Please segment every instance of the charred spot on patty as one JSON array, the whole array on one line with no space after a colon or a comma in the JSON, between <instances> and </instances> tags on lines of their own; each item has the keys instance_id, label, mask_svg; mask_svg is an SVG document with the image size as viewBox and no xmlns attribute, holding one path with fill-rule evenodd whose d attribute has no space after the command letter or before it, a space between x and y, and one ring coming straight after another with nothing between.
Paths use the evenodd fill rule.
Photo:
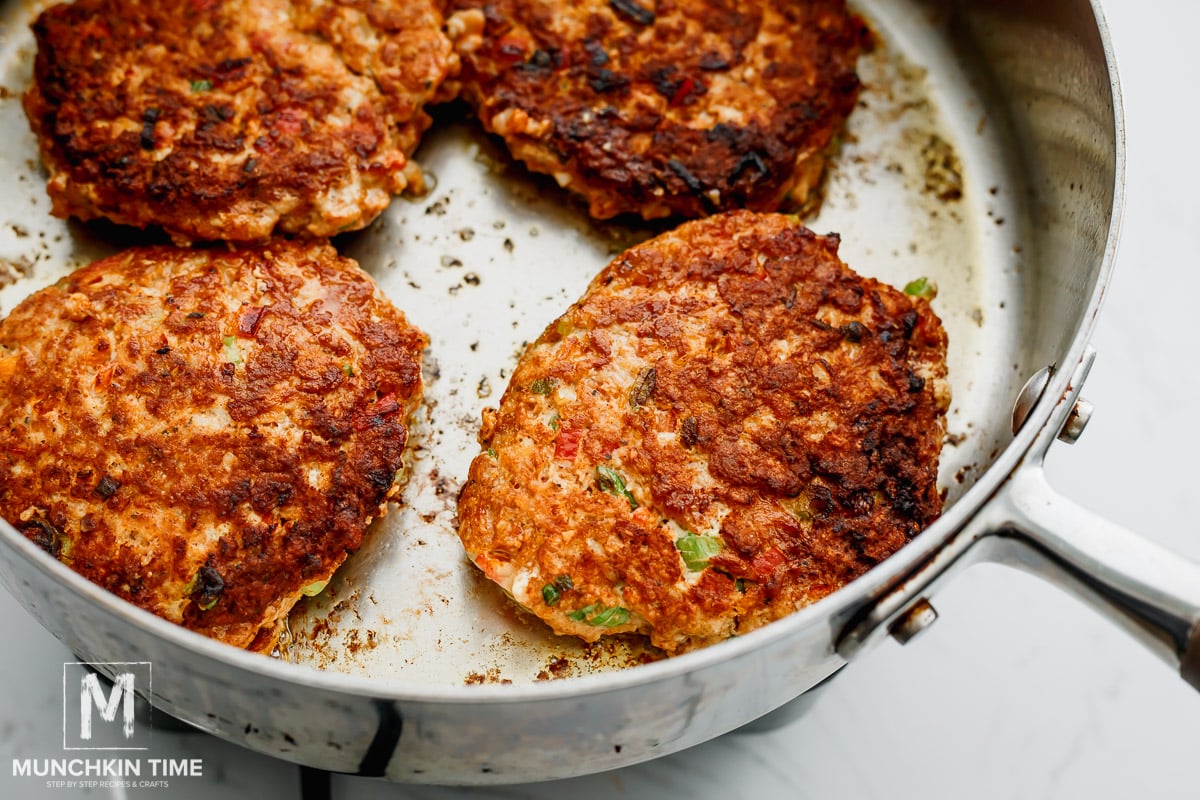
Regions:
<instances>
[{"instance_id":1,"label":"charred spot on patty","mask_svg":"<svg viewBox=\"0 0 1200 800\"><path fill-rule=\"evenodd\" d=\"M665 651L678 652L747 632L824 597L883 560L935 519L942 511L936 473L949 401L945 332L928 301L856 274L837 257L838 238L817 236L786 216L742 211L691 222L621 254L593 280L584 296L527 348L496 411L488 411L486 450L474 460L459 502L459 534L470 557L488 576L557 631L593 641L610 633L642 632ZM570 593L560 590L560 576L570 576Z\"/></svg>"}]
</instances>

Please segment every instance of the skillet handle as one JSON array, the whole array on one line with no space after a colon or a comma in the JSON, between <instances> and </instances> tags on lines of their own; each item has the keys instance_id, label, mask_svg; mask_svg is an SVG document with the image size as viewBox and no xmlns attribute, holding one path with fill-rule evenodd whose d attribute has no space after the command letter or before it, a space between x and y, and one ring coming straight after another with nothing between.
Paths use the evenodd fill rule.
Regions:
<instances>
[{"instance_id":1,"label":"skillet handle","mask_svg":"<svg viewBox=\"0 0 1200 800\"><path fill-rule=\"evenodd\" d=\"M1141 642L1174 667L1189 684L1200 691L1200 566L1195 564L1079 506L1056 492L1049 484L1040 462L1019 467L994 502L995 519L1004 520L993 534L1016 547L998 547L991 553L994 559L1043 577L1078 597L1133 634Z\"/></svg>"},{"instance_id":2,"label":"skillet handle","mask_svg":"<svg viewBox=\"0 0 1200 800\"><path fill-rule=\"evenodd\" d=\"M835 642L838 653L848 661L874 641L889 633L906 642L936 616L925 600L959 569L983 559L1024 569L1067 590L1119 624L1177 670L1190 685L1200 691L1200 566L1172 553L1071 502L1049 487L1043 463L1050 446L1060 437L1073 441L1081 430L1075 418L1077 396L1096 355L1089 347L1061 397L1044 396L1044 384L1034 392L1027 406L1048 402L1055 404L1045 425L1039 430L1021 462L978 513L915 570L854 617ZM1029 407L1015 414L1014 427L1018 429L1028 413Z\"/></svg>"}]
</instances>

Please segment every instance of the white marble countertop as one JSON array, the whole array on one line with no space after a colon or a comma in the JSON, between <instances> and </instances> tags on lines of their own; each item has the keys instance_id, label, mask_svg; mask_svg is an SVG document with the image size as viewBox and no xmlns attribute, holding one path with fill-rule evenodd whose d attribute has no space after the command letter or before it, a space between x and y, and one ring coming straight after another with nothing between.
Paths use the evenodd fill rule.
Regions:
<instances>
[{"instance_id":1,"label":"white marble countertop","mask_svg":"<svg viewBox=\"0 0 1200 800\"><path fill-rule=\"evenodd\" d=\"M486 797L583 798L635 797L944 798L1195 798L1199 790L1194 766L1200 762L1200 696L1122 633L1055 589L1012 571L986 566L967 571L935 599L941 618L924 636L904 648L890 640L850 665L800 721L772 733L731 735L686 752L616 772L567 781L476 790L399 786L335 776L332 795L338 799ZM1105 7L1121 69L1129 142L1127 207L1119 266L1093 343L1101 355L1084 391L1098 410L1079 444L1055 446L1049 466L1052 483L1076 501L1200 562L1200 523L1191 502L1196 499L1200 432L1193 423L1200 396L1200 363L1190 334L1196 311L1176 304L1200 296L1200 155L1195 143L1200 117L1189 82L1198 76L1194 36L1200 28L1200 6L1184 0L1107 0ZM21 755L41 757L59 741L61 689L57 666L71 655L0 590L0 638L7 652L0 668L0 797L75 796L82 793L32 790L33 783L11 779L10 760ZM112 795L180 798L255 797L259 800L299 797L298 769L203 736L164 734L156 739L156 755L205 758L205 778L175 781L168 791Z\"/></svg>"}]
</instances>

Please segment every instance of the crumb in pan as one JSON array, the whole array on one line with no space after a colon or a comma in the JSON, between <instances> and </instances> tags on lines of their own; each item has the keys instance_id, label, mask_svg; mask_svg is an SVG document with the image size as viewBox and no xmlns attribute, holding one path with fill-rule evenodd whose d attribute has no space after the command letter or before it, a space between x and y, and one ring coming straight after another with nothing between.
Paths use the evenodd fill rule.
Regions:
<instances>
[{"instance_id":1,"label":"crumb in pan","mask_svg":"<svg viewBox=\"0 0 1200 800\"><path fill-rule=\"evenodd\" d=\"M32 85L23 100L49 176L48 190L55 216L110 220L135 227L161 226L179 243L195 240L258 241L276 232L320 237L367 226L407 184L420 181L420 170L408 160L430 122L423 105L442 96L444 81L459 64L444 33L441 6L432 0L385 0L368 4L306 0L82 0L49 8L32 24L38 45Z\"/></svg>"},{"instance_id":2,"label":"crumb in pan","mask_svg":"<svg viewBox=\"0 0 1200 800\"><path fill-rule=\"evenodd\" d=\"M451 0L447 30L462 60L462 94L475 108L485 128L503 138L516 159L587 199L591 216L603 219L630 212L648 219L676 215L694 217L739 208L768 211L812 204L829 150L856 102L860 85L854 63L870 37L864 21L847 11L844 0L800 0L793 2L686 0L669 4L629 0L588 0L576 3L541 0Z\"/></svg>"},{"instance_id":3,"label":"crumb in pan","mask_svg":"<svg viewBox=\"0 0 1200 800\"><path fill-rule=\"evenodd\" d=\"M480 447L459 501L460 535L469 556L485 574L558 632L592 641L611 633L641 632L666 651L680 652L747 632L826 596L895 552L939 515L942 501L935 481L949 398L945 331L925 297L913 296L855 273L838 258L838 237L816 235L785 215L733 212L691 222L621 254L594 279L584 296L527 348L497 409L485 411Z\"/></svg>"},{"instance_id":4,"label":"crumb in pan","mask_svg":"<svg viewBox=\"0 0 1200 800\"><path fill-rule=\"evenodd\" d=\"M85 577L143 609L232 645L269 651L287 612L303 594L317 593L399 491L410 415L422 398L421 355L428 340L379 291L368 275L326 243L279 242L263 247L232 249L136 248L96 262L25 299L0 326L0 515L28 538Z\"/></svg>"}]
</instances>

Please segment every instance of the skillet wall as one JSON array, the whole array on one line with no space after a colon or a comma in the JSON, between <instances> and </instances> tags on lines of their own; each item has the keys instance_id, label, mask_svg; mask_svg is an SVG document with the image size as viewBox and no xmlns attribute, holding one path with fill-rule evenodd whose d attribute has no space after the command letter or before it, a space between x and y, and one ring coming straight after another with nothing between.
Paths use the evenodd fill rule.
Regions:
<instances>
[{"instance_id":1,"label":"skillet wall","mask_svg":"<svg viewBox=\"0 0 1200 800\"><path fill-rule=\"evenodd\" d=\"M1101 267L1118 189L1118 146L1113 91L1106 60L1105 46L1094 20L1099 13L1088 0L989 0L985 2L955 1L943 4L952 14L951 26L963 44L962 58L974 62L974 73L987 83L984 92L994 102L990 112L1001 116L1008 126L1020 172L1025 180L1028 244L1023 246L1025 289L1024 337L1019 347L1022 381L1044 365L1060 365L1081 327L1089 331L1097 308L1092 306L1093 295L1107 271Z\"/></svg>"}]
</instances>

